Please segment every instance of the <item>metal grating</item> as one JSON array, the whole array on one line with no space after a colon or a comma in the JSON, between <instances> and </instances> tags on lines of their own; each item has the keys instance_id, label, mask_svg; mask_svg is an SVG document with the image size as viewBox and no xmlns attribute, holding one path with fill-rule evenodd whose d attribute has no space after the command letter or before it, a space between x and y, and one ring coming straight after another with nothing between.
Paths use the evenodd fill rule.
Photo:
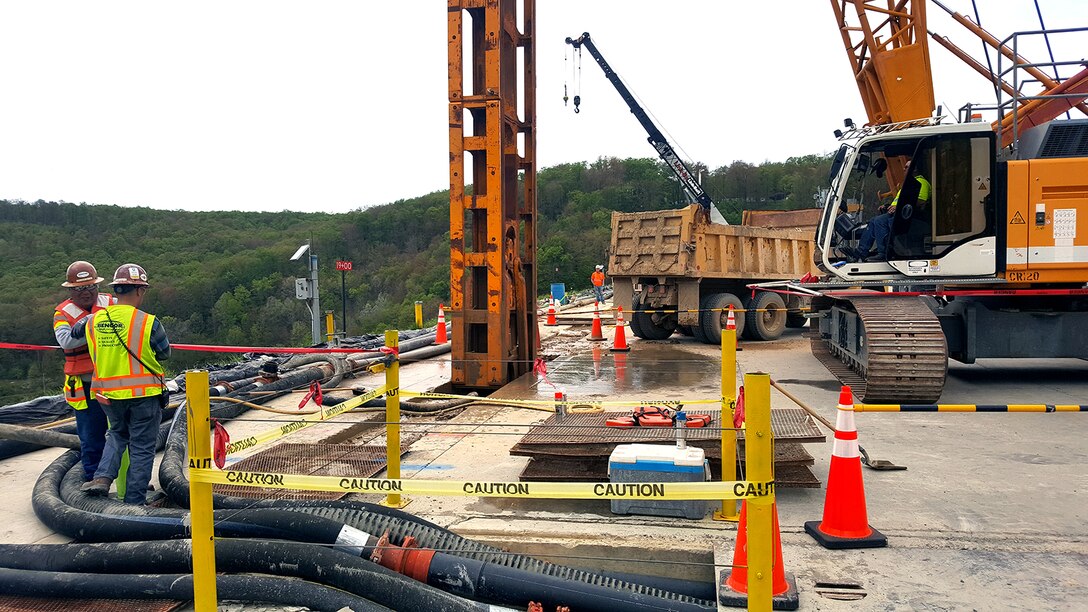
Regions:
<instances>
[{"instance_id":1,"label":"metal grating","mask_svg":"<svg viewBox=\"0 0 1088 612\"><path fill-rule=\"evenodd\" d=\"M228 470L270 473L330 476L372 477L386 468L386 449L384 445L318 444L301 444L283 443L245 458L230 466ZM310 491L299 491L217 484L213 486L213 491L220 494L253 499L315 500L333 500L343 498L348 492ZM401 441L402 454L422 436L418 433L402 434Z\"/></svg>"},{"instance_id":2,"label":"metal grating","mask_svg":"<svg viewBox=\"0 0 1088 612\"><path fill-rule=\"evenodd\" d=\"M549 416L543 423L533 426L518 443L525 446L566 444L581 445L641 443L652 442L667 442L675 440L675 431L668 427L636 427L628 428L606 427L605 420L629 413L612 412L606 413L566 415L561 424L557 423L555 415ZM805 412L799 409L773 409L771 413L772 429L775 439L781 442L812 443L825 441L825 436ZM707 428L686 428L687 443L702 446L701 442L715 442L720 444L719 411L690 410L687 414L709 414L712 420ZM738 440L744 440L744 429L737 432ZM578 426L569 428L561 427L568 425Z\"/></svg>"},{"instance_id":3,"label":"metal grating","mask_svg":"<svg viewBox=\"0 0 1088 612\"><path fill-rule=\"evenodd\" d=\"M88 599L42 598L7 595L0 595L0 612L122 612L130 610L136 612L169 612L181 608L186 602L153 599L143 600L126 599L122 600L106 599Z\"/></svg>"}]
</instances>

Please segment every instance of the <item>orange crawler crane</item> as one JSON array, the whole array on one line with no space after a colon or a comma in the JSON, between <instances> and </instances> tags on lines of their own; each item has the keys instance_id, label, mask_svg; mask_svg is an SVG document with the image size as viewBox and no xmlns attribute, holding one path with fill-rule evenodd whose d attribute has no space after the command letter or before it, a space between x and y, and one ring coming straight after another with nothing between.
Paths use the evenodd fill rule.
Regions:
<instances>
[{"instance_id":1,"label":"orange crawler crane","mask_svg":"<svg viewBox=\"0 0 1088 612\"><path fill-rule=\"evenodd\" d=\"M1025 48L1025 37L1049 35L1046 31L1019 33L1001 42L989 37L1001 54L994 80L1007 95L997 100L998 121L984 124L968 104L955 124L934 115L924 2L831 0L869 118L868 125L837 133L842 144L833 161L828 197L816 239L816 265L826 274L820 282L788 284L792 290L812 295L812 352L865 402L932 403L941 396L949 357L968 364L980 358L1088 358L1088 119L1054 119L1066 110L1081 109L1088 90L1088 69L1064 80L1043 81L1031 76L1037 67L1009 49ZM861 205L867 224L849 215L847 202ZM895 212L877 212L877 204L897 196ZM1088 28L1065 28L1050 35L1085 36ZM1050 67L1081 69L1081 61L1053 62ZM1023 94L1026 84L1043 89L1038 95Z\"/></svg>"}]
</instances>

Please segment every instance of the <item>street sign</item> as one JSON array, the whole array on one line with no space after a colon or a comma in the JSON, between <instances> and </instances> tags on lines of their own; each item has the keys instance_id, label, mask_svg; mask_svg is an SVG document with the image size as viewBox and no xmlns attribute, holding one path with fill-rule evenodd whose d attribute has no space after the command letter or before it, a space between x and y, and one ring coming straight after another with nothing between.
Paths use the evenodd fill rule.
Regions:
<instances>
[{"instance_id":1,"label":"street sign","mask_svg":"<svg viewBox=\"0 0 1088 612\"><path fill-rule=\"evenodd\" d=\"M352 262L350 261L337 260L335 269L341 271L348 271L352 270Z\"/></svg>"}]
</instances>

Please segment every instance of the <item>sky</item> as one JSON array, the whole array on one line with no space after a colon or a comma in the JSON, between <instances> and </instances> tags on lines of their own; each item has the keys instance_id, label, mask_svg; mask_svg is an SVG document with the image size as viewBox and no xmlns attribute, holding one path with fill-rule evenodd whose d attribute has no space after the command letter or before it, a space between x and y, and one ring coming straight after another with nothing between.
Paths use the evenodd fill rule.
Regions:
<instances>
[{"instance_id":1,"label":"sky","mask_svg":"<svg viewBox=\"0 0 1088 612\"><path fill-rule=\"evenodd\" d=\"M442 0L284 2L278 1L101 2L37 0L0 4L0 198L146 206L158 209L345 212L448 188L447 10ZM537 168L607 157L655 157L644 132L587 52L583 52L580 74L563 38L587 32L683 156L715 168L740 160L757 163L834 150L833 132L847 116L864 123L864 113L829 1L823 0L733 1L715 0L537 0ZM964 102L994 102L992 86L935 43L930 44L937 100L951 116ZM1013 31L1039 28L1034 0L979 1L982 25L1002 39ZM1037 0L1048 28L1088 26L1084 0ZM928 5L929 26L981 59L981 43L935 5ZM577 87L583 101L579 115L563 103L564 85L572 97ZM1055 48L1088 48L1084 37L1065 36ZM972 16L971 0L943 0L951 8ZM1037 47L1023 52L1031 61L1045 61L1045 51Z\"/></svg>"}]
</instances>

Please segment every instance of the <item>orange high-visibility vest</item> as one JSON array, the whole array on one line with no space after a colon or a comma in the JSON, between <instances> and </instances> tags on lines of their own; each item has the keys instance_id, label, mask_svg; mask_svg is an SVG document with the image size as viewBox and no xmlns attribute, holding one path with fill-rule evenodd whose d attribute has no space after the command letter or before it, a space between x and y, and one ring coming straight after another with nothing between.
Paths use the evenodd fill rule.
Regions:
<instances>
[{"instance_id":1,"label":"orange high-visibility vest","mask_svg":"<svg viewBox=\"0 0 1088 612\"><path fill-rule=\"evenodd\" d=\"M605 275L603 271L594 271L591 277L592 284L595 286L603 286L605 278Z\"/></svg>"},{"instance_id":2,"label":"orange high-visibility vest","mask_svg":"<svg viewBox=\"0 0 1088 612\"><path fill-rule=\"evenodd\" d=\"M80 320L98 310L111 304L112 298L111 294L100 293L91 312L84 310L70 299L66 300L58 305L55 309L53 320L53 330L62 325L73 326ZM69 350L64 350L65 361L64 368L64 373L69 376L76 376L93 373L93 366L88 349L86 345Z\"/></svg>"},{"instance_id":3,"label":"orange high-visibility vest","mask_svg":"<svg viewBox=\"0 0 1088 612\"><path fill-rule=\"evenodd\" d=\"M162 394L162 376L164 369L158 361L150 345L150 340L154 316L128 305L113 305L96 312L87 327L88 346L94 365L94 372L91 384L91 392L97 397L111 399L128 399Z\"/></svg>"}]
</instances>

